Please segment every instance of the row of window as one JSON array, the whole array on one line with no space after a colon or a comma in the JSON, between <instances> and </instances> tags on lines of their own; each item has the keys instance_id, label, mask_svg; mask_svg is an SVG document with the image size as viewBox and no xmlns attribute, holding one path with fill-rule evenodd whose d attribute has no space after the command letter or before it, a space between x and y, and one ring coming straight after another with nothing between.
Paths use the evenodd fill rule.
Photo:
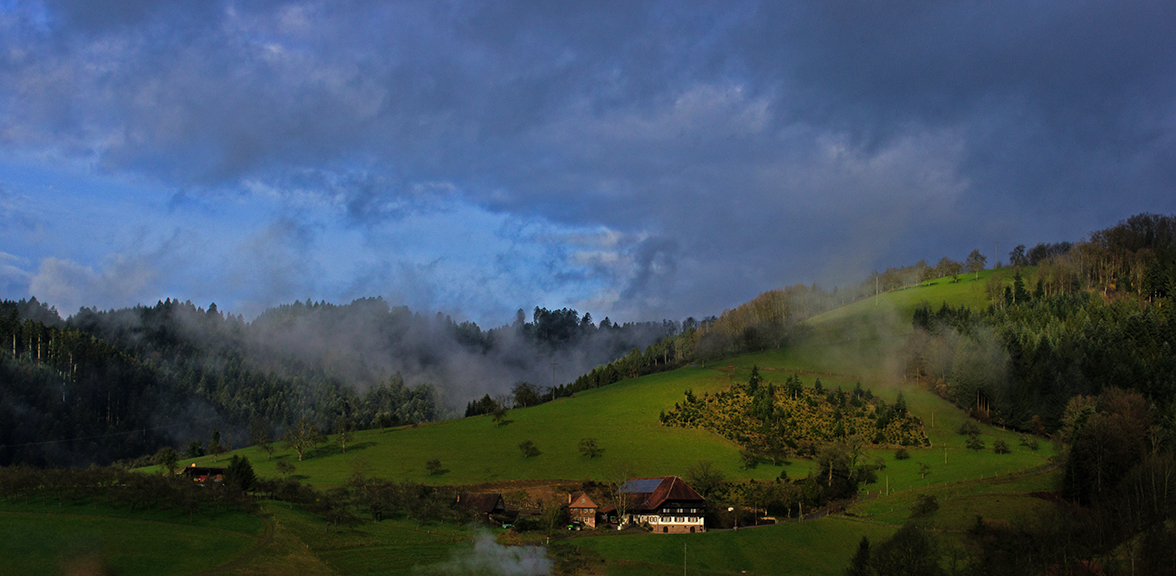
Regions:
<instances>
[{"instance_id":1,"label":"row of window","mask_svg":"<svg viewBox=\"0 0 1176 576\"><path fill-rule=\"evenodd\" d=\"M684 516L680 517L676 516L672 517L666 516L644 516L640 518L643 522L668 524L666 523L676 523L680 524L685 523L692 523L699 524L703 522L702 517L692 517Z\"/></svg>"}]
</instances>

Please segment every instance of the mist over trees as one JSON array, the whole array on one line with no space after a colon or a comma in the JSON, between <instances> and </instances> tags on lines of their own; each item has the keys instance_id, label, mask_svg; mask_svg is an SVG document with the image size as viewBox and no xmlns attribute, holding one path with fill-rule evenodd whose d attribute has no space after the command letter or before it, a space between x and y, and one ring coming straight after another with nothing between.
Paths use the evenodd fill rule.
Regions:
<instances>
[{"instance_id":1,"label":"mist over trees","mask_svg":"<svg viewBox=\"0 0 1176 576\"><path fill-rule=\"evenodd\" d=\"M173 300L112 311L84 309L67 319L36 299L0 303L0 463L88 464L151 453L164 444L204 452L214 429L224 432L223 449L263 432L276 439L303 417L330 434L341 417L361 429L427 421L462 414L497 414L637 376L745 352L784 347L803 335L805 319L845 304L929 280L984 269L987 259L976 249L961 262L943 256L934 267L923 262L872 273L860 283L831 288L801 284L767 292L716 317L619 325L568 309L519 311L513 323L486 330L441 314L425 315L371 297L344 304L298 302L269 309L254 320ZM1125 382L1152 398L1171 395L1171 296L1176 293L1176 217L1140 214L1080 241L1015 247L1009 256L1016 268L993 273L984 285L992 306L987 312L923 309L916 318L917 332L908 347L908 375L946 387L942 393L965 407L984 405L986 414L1022 428L1033 416L1055 428L1068 398Z\"/></svg>"},{"instance_id":2,"label":"mist over trees","mask_svg":"<svg viewBox=\"0 0 1176 576\"><path fill-rule=\"evenodd\" d=\"M306 301L269 309L251 322L216 309L170 300L147 306L105 311L84 308L67 320L38 300L0 302L0 374L4 393L0 400L0 465L22 462L44 465L85 465L149 454L165 444L202 453L213 445L229 449L263 433L275 439L304 419L330 434L341 420L361 429L423 422L458 415L457 409L468 400L485 395L506 396L517 392L524 403L538 402L554 377L566 380L679 329L673 321L617 325L606 319L599 325L572 310L535 309L530 323L521 312L515 323L488 330L441 315L422 315L374 297L342 305ZM212 430L225 436L211 442Z\"/></svg>"},{"instance_id":3,"label":"mist over trees","mask_svg":"<svg viewBox=\"0 0 1176 576\"><path fill-rule=\"evenodd\" d=\"M1074 396L1099 394L1111 387L1131 388L1158 405L1171 407L1176 400L1176 308L1170 304L1176 288L1176 218L1143 214L1126 219L1112 228L1091 233L1089 240L1077 243L1042 244L1027 251L1019 245L1010 253L1011 261L1036 268L1018 268L992 275L986 286L991 305L984 312L965 308L923 306L916 310L913 321L916 330L907 345L906 376L929 386L979 417L1030 431L1035 418L1050 430L1060 429L1067 404Z\"/></svg>"}]
</instances>

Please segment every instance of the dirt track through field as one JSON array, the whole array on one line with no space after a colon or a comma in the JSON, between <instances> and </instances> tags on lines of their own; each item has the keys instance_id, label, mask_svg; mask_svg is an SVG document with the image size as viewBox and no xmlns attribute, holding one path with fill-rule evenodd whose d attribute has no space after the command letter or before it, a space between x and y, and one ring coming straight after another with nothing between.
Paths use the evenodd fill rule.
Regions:
<instances>
[{"instance_id":1,"label":"dirt track through field","mask_svg":"<svg viewBox=\"0 0 1176 576\"><path fill-rule=\"evenodd\" d=\"M217 574L224 574L237 569L243 566L272 544L274 539L274 523L270 515L258 513L258 516L263 522L265 526L265 531L262 536L258 537L253 547L241 555L226 563L216 567L192 573L188 576L205 576Z\"/></svg>"}]
</instances>

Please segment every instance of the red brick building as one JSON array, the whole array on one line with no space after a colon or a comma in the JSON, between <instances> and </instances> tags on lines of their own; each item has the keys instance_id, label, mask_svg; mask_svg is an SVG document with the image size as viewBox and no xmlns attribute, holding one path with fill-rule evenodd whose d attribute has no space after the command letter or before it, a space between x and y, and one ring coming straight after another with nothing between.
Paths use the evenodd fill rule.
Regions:
<instances>
[{"instance_id":1,"label":"red brick building","mask_svg":"<svg viewBox=\"0 0 1176 576\"><path fill-rule=\"evenodd\" d=\"M570 519L574 522L579 522L588 527L596 528L596 515L599 507L585 492L580 492L570 495L567 505Z\"/></svg>"}]
</instances>

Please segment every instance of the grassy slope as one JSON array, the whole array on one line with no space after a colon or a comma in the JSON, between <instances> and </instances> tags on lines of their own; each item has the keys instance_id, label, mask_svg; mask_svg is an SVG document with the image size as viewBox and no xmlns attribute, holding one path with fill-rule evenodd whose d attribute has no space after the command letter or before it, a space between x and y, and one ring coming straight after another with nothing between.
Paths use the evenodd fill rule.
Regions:
<instances>
[{"instance_id":1,"label":"grassy slope","mask_svg":"<svg viewBox=\"0 0 1176 576\"><path fill-rule=\"evenodd\" d=\"M988 511L987 517L1011 516L1043 504L1025 494L1049 488L1052 475L1009 476L1045 466L1051 447L1045 442L1038 453L1018 445L1018 434L980 426L988 449L979 453L963 448L964 438L954 432L966 418L959 410L929 392L897 380L896 350L910 330L910 316L918 303L983 306L985 273L976 281L969 276L957 284L942 280L849 305L812 319L807 337L788 350L772 350L632 380L541 406L509 412L510 425L498 428L485 416L414 428L361 432L347 454L328 446L297 465L297 474L316 485L344 483L356 462L362 459L370 476L438 484L465 484L517 479L605 479L620 464L630 464L634 475L680 474L693 462L711 459L732 479L777 477L781 469L766 464L747 472L739 467L737 445L710 433L660 427L656 414L673 406L687 387L697 393L724 389L733 381L746 380L752 365L758 365L768 380L783 380L787 373L799 371L807 386L818 376L825 386L850 388L858 381L891 401L902 390L911 411L925 421L933 447L911 451L912 459L897 462L889 450L867 451L866 458L887 461L878 483L863 488L874 498L857 505L852 512L870 517L869 523L838 518L734 532L716 532L696 536L612 535L580 539L575 542L595 549L609 561L608 570L615 574L678 573L682 543L688 543L702 573L839 573L862 535L882 539L906 519L918 493L936 493L944 507L925 522L941 522L954 529L973 519L977 510ZM358 545L342 545L343 537L324 539L314 518L278 514L282 521L322 560L344 574L390 573L379 566L434 563L462 534L440 534L417 547L407 525L383 523L351 533ZM279 451L271 462L253 447L237 451L250 457L260 475L276 476L275 462L297 460L292 453ZM595 437L605 449L604 456L590 461L575 450L582 437ZM524 459L516 445L529 438L544 452L536 458ZM786 468L790 477L805 476L812 463L797 459ZM437 457L449 473L429 476L423 463ZM990 448L998 437L1009 443L1014 453L996 456ZM920 479L920 462L932 467L929 476Z\"/></svg>"},{"instance_id":2,"label":"grassy slope","mask_svg":"<svg viewBox=\"0 0 1176 576\"><path fill-rule=\"evenodd\" d=\"M255 447L236 451L249 457L259 475L275 476L278 460L290 461L297 466L296 474L315 484L339 484L345 482L358 458L367 463L369 476L434 484L466 484L518 479L604 479L620 464L630 465L635 475L681 474L689 464L701 459L712 460L730 475L738 475L738 447L725 439L703 431L666 428L659 425L658 412L673 407L687 387L697 392L718 390L729 386L726 374L711 369L687 368L677 371L644 377L535 407L510 411L507 418L513 422L499 428L486 415L413 428L403 428L382 433L378 430L359 432L353 447L344 454L335 446L328 446L299 463L293 452L279 451L270 462ZM605 451L602 457L590 460L579 453L576 446L583 437L594 437ZM535 458L524 458L517 446L523 440L532 440L543 453ZM424 462L437 457L449 472L431 477L425 470ZM771 473L763 471L751 475L765 478Z\"/></svg>"},{"instance_id":3,"label":"grassy slope","mask_svg":"<svg viewBox=\"0 0 1176 576\"><path fill-rule=\"evenodd\" d=\"M264 526L258 517L238 512L218 514L212 517L196 517L190 525L187 515L177 516L170 512L138 512L131 514L102 505L58 506L56 502L44 504L34 501L29 504L0 502L0 574L58 574L84 570L85 566L102 565L118 574L129 575L184 574L225 564L250 549L262 534Z\"/></svg>"},{"instance_id":4,"label":"grassy slope","mask_svg":"<svg viewBox=\"0 0 1176 576\"><path fill-rule=\"evenodd\" d=\"M799 372L807 386L818 376L826 387L852 388L857 381L892 401L901 388L911 411L924 420L934 448L912 451L912 460L894 462L889 451L870 452L868 458L887 458L891 486L901 488L975 478L1040 466L1051 448L1046 443L1038 453L1018 445L1019 435L984 426L982 437L989 448L998 437L1009 443L1014 453L998 457L989 450L978 453L963 449L964 437L953 433L966 418L957 408L928 392L895 380L895 351L909 331L911 313L921 301L981 306L988 271L954 284L944 278L918 287L883 294L876 306L872 300L858 302L812 319L810 332L799 345L783 350L771 350L626 381L544 405L508 412L511 424L498 428L487 415L395 431L361 431L346 454L329 444L299 463L292 452L279 450L271 461L255 447L236 451L249 457L259 475L276 476L276 462L283 460L296 464L298 477L316 485L344 483L357 461L367 464L367 475L405 481L455 485L519 479L606 479L620 463L629 465L634 475L680 474L698 460L713 460L729 478L773 478L781 470L767 465L748 471L740 469L737 445L708 432L661 427L657 415L681 400L685 388L699 393L724 389L733 381L747 381L751 365L758 365L768 380L782 381L788 373ZM584 458L575 447L583 437L595 437L606 452L598 459ZM524 458L516 445L531 439L543 453L536 458ZM449 473L429 476L424 463L437 457ZM811 463L796 459L788 468L789 476L805 475ZM931 475L924 479L917 474L920 461L932 466Z\"/></svg>"}]
</instances>

